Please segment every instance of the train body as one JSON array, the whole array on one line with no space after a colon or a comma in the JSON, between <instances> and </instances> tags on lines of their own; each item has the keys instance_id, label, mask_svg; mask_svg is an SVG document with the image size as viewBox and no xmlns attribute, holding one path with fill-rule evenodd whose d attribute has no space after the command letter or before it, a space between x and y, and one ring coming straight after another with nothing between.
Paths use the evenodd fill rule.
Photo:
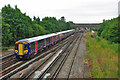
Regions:
<instances>
[{"instance_id":1,"label":"train body","mask_svg":"<svg viewBox=\"0 0 120 80\"><path fill-rule=\"evenodd\" d=\"M23 39L15 42L15 51L14 51L16 58L21 59L28 59L32 57L37 54L38 51L44 49L50 45L54 44L59 41L69 36L74 33L75 30L73 29L71 30L69 30L56 33L49 34L41 36L39 36L31 38Z\"/></svg>"}]
</instances>

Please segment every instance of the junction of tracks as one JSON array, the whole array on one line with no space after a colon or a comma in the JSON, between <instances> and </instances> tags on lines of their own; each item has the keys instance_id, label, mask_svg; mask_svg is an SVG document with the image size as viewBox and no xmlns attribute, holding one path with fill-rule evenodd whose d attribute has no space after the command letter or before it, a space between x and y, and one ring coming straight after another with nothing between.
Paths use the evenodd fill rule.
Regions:
<instances>
[{"instance_id":1,"label":"junction of tracks","mask_svg":"<svg viewBox=\"0 0 120 80\"><path fill-rule=\"evenodd\" d=\"M77 31L74 34L63 40L54 45L49 47L46 49L42 51L37 55L33 58L29 60L20 60L22 61L17 60L13 54L14 53L8 54L10 55L5 55L1 58L2 60L1 64L2 70L0 71L1 77L0 75L0 79L7 79L12 78L10 79L16 78L20 78L22 80L32 79L34 78L38 80L46 78L49 79L68 78L66 79L73 78L85 78L89 76L86 76L86 64L85 66L84 62L86 59L85 53L86 47L86 43L85 32Z\"/></svg>"}]
</instances>

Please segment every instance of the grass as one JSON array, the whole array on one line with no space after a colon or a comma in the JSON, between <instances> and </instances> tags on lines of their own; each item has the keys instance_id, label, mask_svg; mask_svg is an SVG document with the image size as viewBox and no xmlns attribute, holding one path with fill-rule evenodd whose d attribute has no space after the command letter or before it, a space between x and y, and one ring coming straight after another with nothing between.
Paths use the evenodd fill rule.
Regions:
<instances>
[{"instance_id":1,"label":"grass","mask_svg":"<svg viewBox=\"0 0 120 80\"><path fill-rule=\"evenodd\" d=\"M2 51L8 51L8 49L14 49L14 46L6 47L3 46L2 49Z\"/></svg>"},{"instance_id":2,"label":"grass","mask_svg":"<svg viewBox=\"0 0 120 80\"><path fill-rule=\"evenodd\" d=\"M86 37L87 39L87 50L86 54L88 57L89 67L91 71L90 76L88 77L101 78L118 78L118 45L120 44L115 43L111 43L108 41L102 38L97 36L96 38L92 38L88 35L91 33L88 32Z\"/></svg>"}]
</instances>

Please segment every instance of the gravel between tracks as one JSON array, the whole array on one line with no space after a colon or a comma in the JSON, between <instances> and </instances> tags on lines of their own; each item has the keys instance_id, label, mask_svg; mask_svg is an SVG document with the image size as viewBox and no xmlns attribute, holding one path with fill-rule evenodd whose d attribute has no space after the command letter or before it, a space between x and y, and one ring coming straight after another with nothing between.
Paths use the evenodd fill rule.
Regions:
<instances>
[{"instance_id":1,"label":"gravel between tracks","mask_svg":"<svg viewBox=\"0 0 120 80\"><path fill-rule=\"evenodd\" d=\"M84 78L84 68L85 54L85 46L86 46L84 42L83 41L83 37L80 44L76 55L74 61L71 71L70 76L69 74L69 78Z\"/></svg>"},{"instance_id":2,"label":"gravel between tracks","mask_svg":"<svg viewBox=\"0 0 120 80\"><path fill-rule=\"evenodd\" d=\"M67 59L64 64L59 73L57 76L57 78L68 78L68 75L70 70L71 64L73 60L76 53L75 53L77 48L79 45L80 38L79 38L73 48Z\"/></svg>"},{"instance_id":3,"label":"gravel between tracks","mask_svg":"<svg viewBox=\"0 0 120 80\"><path fill-rule=\"evenodd\" d=\"M72 79L79 79L88 78L88 72L86 71L88 71L87 67L88 69L88 66L84 64L84 62L86 59L85 50L86 52L86 41L85 37L82 37L81 41L79 46L75 57L74 60L70 73L69 78ZM75 43L75 45L71 52L66 61L61 69L61 71L59 73L57 77L57 80L59 77L59 79L63 78L61 79L66 78L68 78L68 73L70 69L71 63L73 59L75 52L76 49L78 45L78 41L76 45Z\"/></svg>"}]
</instances>

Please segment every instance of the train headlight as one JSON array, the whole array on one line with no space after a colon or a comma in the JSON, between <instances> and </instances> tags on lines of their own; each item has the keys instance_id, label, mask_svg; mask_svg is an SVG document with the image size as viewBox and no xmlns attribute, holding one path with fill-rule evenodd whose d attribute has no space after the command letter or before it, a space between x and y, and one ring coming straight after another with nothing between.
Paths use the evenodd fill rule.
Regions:
<instances>
[{"instance_id":1,"label":"train headlight","mask_svg":"<svg viewBox=\"0 0 120 80\"><path fill-rule=\"evenodd\" d=\"M18 50L13 51L17 54L18 52Z\"/></svg>"},{"instance_id":2,"label":"train headlight","mask_svg":"<svg viewBox=\"0 0 120 80\"><path fill-rule=\"evenodd\" d=\"M17 54L19 52L14 52Z\"/></svg>"},{"instance_id":3,"label":"train headlight","mask_svg":"<svg viewBox=\"0 0 120 80\"><path fill-rule=\"evenodd\" d=\"M27 52L24 53L27 54Z\"/></svg>"}]
</instances>

